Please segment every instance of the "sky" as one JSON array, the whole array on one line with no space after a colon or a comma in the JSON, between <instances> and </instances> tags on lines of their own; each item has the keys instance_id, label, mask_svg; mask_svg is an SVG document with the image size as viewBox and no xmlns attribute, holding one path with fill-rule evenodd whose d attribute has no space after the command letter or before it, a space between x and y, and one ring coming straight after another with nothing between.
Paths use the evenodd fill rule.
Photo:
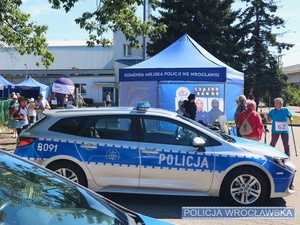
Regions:
<instances>
[{"instance_id":1,"label":"sky","mask_svg":"<svg viewBox=\"0 0 300 225\"><path fill-rule=\"evenodd\" d=\"M80 0L71 11L72 12L66 14L63 9L57 10L51 9L51 7L47 0L24 0L21 9L24 12L31 14L31 19L41 25L48 25L48 30L46 36L50 44L55 41L85 41L88 37L88 33L84 30L80 29L78 25L73 21L84 12L94 10L96 7L96 0ZM279 55L274 48L274 55L277 55L284 67L300 64L300 1L296 0L277 0L279 8L275 14L287 21L285 27L278 30L274 30L273 33L278 34L279 41L290 43L296 45L288 51L284 51ZM105 37L112 39L112 34L108 33ZM234 6L238 8L238 3Z\"/></svg>"}]
</instances>

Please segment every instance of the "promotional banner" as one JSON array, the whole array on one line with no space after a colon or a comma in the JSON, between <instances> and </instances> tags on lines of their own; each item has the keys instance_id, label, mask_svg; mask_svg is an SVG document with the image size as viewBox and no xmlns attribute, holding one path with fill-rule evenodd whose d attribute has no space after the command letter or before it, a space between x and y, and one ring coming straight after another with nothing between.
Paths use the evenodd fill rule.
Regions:
<instances>
[{"instance_id":1,"label":"promotional banner","mask_svg":"<svg viewBox=\"0 0 300 225\"><path fill-rule=\"evenodd\" d=\"M167 80L176 80L195 81L199 80L203 81L224 82L226 81L226 68L198 68L143 68L135 69L125 68L121 68L119 76L120 81L139 81L144 80L142 81Z\"/></svg>"},{"instance_id":2,"label":"promotional banner","mask_svg":"<svg viewBox=\"0 0 300 225\"><path fill-rule=\"evenodd\" d=\"M75 88L74 84L70 79L66 78L60 78L56 80L55 81L52 86L52 92L63 94L73 94L75 90Z\"/></svg>"},{"instance_id":3,"label":"promotional banner","mask_svg":"<svg viewBox=\"0 0 300 225\"><path fill-rule=\"evenodd\" d=\"M120 84L120 106L130 106L135 107L139 101L149 101L151 107L158 107L157 90L157 82L155 81L149 82L151 81L145 82L137 81L135 82L122 82L122 84Z\"/></svg>"},{"instance_id":4,"label":"promotional banner","mask_svg":"<svg viewBox=\"0 0 300 225\"><path fill-rule=\"evenodd\" d=\"M159 83L159 95L160 103L159 107L165 109L172 111L176 111L177 113L182 114L180 107L185 99L186 101L189 94L195 94L196 98L195 101L197 108L196 121L202 120L205 123L209 123L211 124L218 120L221 115L226 115L229 120L233 118L233 115L228 115L225 111L225 93L224 84L214 83L216 84L202 83L164 83Z\"/></svg>"}]
</instances>

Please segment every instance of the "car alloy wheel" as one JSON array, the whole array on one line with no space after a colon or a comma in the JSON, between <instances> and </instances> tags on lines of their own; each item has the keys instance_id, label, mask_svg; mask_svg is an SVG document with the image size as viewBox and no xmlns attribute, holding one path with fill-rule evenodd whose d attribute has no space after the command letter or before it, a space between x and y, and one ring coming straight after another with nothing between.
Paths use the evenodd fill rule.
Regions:
<instances>
[{"instance_id":1,"label":"car alloy wheel","mask_svg":"<svg viewBox=\"0 0 300 225\"><path fill-rule=\"evenodd\" d=\"M58 162L53 163L55 164L51 164L48 166L47 167L51 170L69 179L86 187L87 187L87 180L84 172L79 166L72 162L60 161Z\"/></svg>"},{"instance_id":2,"label":"car alloy wheel","mask_svg":"<svg viewBox=\"0 0 300 225\"><path fill-rule=\"evenodd\" d=\"M269 197L267 190L267 183L265 178L261 172L253 168L239 168L232 171L225 179L222 188L223 192L222 193L223 197L230 202L237 205L253 205L261 203L265 199Z\"/></svg>"}]
</instances>

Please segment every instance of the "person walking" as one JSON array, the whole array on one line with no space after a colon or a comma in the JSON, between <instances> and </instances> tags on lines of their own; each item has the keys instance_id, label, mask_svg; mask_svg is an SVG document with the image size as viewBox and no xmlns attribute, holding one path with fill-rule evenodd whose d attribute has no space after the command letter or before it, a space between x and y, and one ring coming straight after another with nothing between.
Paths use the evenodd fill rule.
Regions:
<instances>
[{"instance_id":1,"label":"person walking","mask_svg":"<svg viewBox=\"0 0 300 225\"><path fill-rule=\"evenodd\" d=\"M288 120L291 124L293 120L291 111L286 107L283 107L283 102L284 102L282 98L275 98L274 101L274 108L269 113L264 115L264 118L269 122L273 121L272 122L271 140L270 145L273 147L275 147L279 138L280 135L281 137L284 148L284 151L286 155L290 156L289 135L290 130L289 132Z\"/></svg>"},{"instance_id":2,"label":"person walking","mask_svg":"<svg viewBox=\"0 0 300 225\"><path fill-rule=\"evenodd\" d=\"M110 91L108 91L106 97L106 107L111 107L111 102L112 102L110 94Z\"/></svg>"},{"instance_id":3,"label":"person walking","mask_svg":"<svg viewBox=\"0 0 300 225\"><path fill-rule=\"evenodd\" d=\"M238 120L238 118L239 114L245 110L246 110L246 106L247 100L245 96L246 95L241 95L236 99L237 107L234 115L234 119L236 126L236 132L238 137L242 137L242 136L239 131Z\"/></svg>"},{"instance_id":4,"label":"person walking","mask_svg":"<svg viewBox=\"0 0 300 225\"><path fill-rule=\"evenodd\" d=\"M247 119L252 129L252 132L248 134L243 134L241 130L241 136L245 138L257 141L261 140L262 134L264 131L265 133L264 128L260 114L257 112L256 111L256 104L254 101L250 100L249 100L246 105L247 109L241 112L238 117L238 126L242 128L241 129L244 129L241 127L245 119Z\"/></svg>"},{"instance_id":5,"label":"person walking","mask_svg":"<svg viewBox=\"0 0 300 225\"><path fill-rule=\"evenodd\" d=\"M181 112L182 110L183 116L184 116L193 120L195 120L196 116L196 109L195 98L195 94L191 94L188 96L188 100L184 100L183 104L180 107Z\"/></svg>"}]
</instances>

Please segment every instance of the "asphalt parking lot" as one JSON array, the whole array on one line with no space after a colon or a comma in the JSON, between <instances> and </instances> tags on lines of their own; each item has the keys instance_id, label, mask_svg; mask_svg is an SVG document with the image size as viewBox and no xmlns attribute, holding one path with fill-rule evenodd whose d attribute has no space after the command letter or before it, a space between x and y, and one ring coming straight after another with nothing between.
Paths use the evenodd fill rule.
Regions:
<instances>
[{"instance_id":1,"label":"asphalt parking lot","mask_svg":"<svg viewBox=\"0 0 300 225\"><path fill-rule=\"evenodd\" d=\"M235 219L227 220L229 219L219 220L208 219L202 220L192 220L182 219L182 214L181 209L186 206L195 207L229 207L232 205L226 205L221 199L213 197L197 197L175 196L167 196L122 194L103 194L103 195L116 202L130 209L143 214L179 225L223 225L227 224L236 225L245 225L243 224L252 225L262 224L267 225L267 224L278 225L300 225L300 177L297 173L294 180L295 193L287 197L283 198L270 199L268 202L264 202L262 206L265 207L293 207L295 210L295 215L294 219L290 220L259 219L255 220L251 219ZM291 161L300 169L300 159L299 152L296 158L292 134L290 134ZM293 127L295 137L295 141L297 148L300 147L300 140L299 136L300 132L300 126ZM276 147L283 152L283 146L280 138ZM269 132L266 137L268 143L271 136ZM267 129L271 130L271 126L269 124ZM262 141L264 141L263 137Z\"/></svg>"}]
</instances>

